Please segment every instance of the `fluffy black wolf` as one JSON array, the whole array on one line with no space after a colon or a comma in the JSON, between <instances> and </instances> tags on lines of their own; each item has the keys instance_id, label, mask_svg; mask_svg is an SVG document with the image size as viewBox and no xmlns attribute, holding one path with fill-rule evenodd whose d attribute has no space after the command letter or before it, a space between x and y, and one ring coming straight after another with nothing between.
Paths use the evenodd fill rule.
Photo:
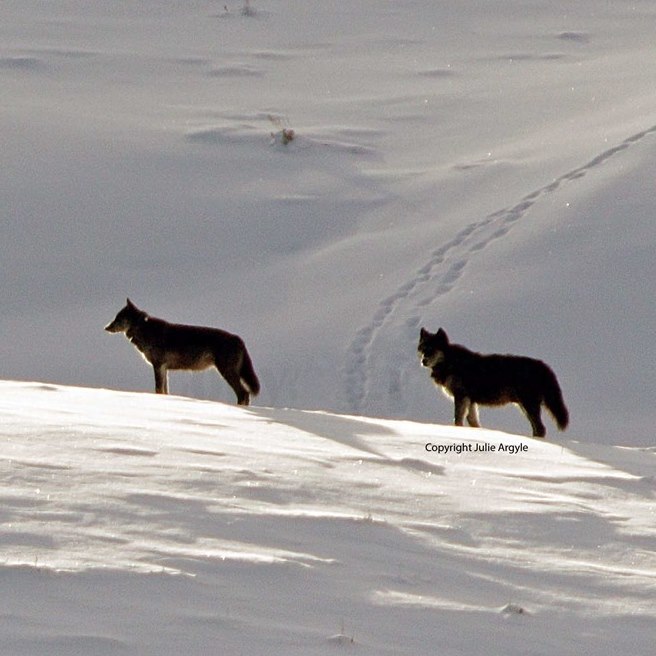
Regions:
<instances>
[{"instance_id":1,"label":"fluffy black wolf","mask_svg":"<svg viewBox=\"0 0 656 656\"><path fill-rule=\"evenodd\" d=\"M455 409L455 424L462 427L465 416L470 426L479 427L478 404L495 406L510 403L518 404L530 422L534 437L545 437L546 430L541 418L541 406L544 404L555 420L559 429L564 431L569 421L569 415L557 378L551 369L543 361L523 356L477 353L457 344L451 344L445 331L441 327L435 335L422 327L417 351L423 366L431 369L431 378L446 394L454 399Z\"/></svg>"},{"instance_id":2,"label":"fluffy black wolf","mask_svg":"<svg viewBox=\"0 0 656 656\"><path fill-rule=\"evenodd\" d=\"M105 328L108 332L115 333L122 332L153 367L155 378L155 392L163 394L168 394L168 370L203 370L214 366L234 391L239 405L249 405L251 395L258 395L260 384L253 367L251 359L243 341L239 336L214 328L170 323L149 315L127 299L127 304Z\"/></svg>"}]
</instances>

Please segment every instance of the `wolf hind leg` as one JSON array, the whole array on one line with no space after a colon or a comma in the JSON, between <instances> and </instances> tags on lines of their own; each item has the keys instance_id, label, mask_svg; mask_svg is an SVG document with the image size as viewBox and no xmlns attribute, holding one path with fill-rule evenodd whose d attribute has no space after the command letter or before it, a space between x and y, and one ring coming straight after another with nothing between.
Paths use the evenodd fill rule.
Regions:
<instances>
[{"instance_id":1,"label":"wolf hind leg","mask_svg":"<svg viewBox=\"0 0 656 656\"><path fill-rule=\"evenodd\" d=\"M247 406L250 404L250 393L245 387L235 367L221 367L217 366L218 371L235 393L238 405Z\"/></svg>"},{"instance_id":2,"label":"wolf hind leg","mask_svg":"<svg viewBox=\"0 0 656 656\"><path fill-rule=\"evenodd\" d=\"M534 437L544 438L546 434L546 429L541 419L541 401L525 401L520 403L520 406L531 425Z\"/></svg>"}]
</instances>

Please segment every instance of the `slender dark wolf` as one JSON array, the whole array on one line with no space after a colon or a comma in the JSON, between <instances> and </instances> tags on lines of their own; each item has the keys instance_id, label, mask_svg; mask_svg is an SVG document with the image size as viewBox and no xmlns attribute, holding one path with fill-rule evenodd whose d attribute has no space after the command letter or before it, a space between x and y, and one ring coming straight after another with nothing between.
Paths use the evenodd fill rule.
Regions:
<instances>
[{"instance_id":1,"label":"slender dark wolf","mask_svg":"<svg viewBox=\"0 0 656 656\"><path fill-rule=\"evenodd\" d=\"M105 328L109 333L123 332L154 370L156 393L168 394L168 370L202 370L215 366L236 394L238 405L249 405L251 395L259 394L260 385L247 350L241 338L236 335L214 328L175 324L150 316L127 299L127 304Z\"/></svg>"},{"instance_id":2,"label":"slender dark wolf","mask_svg":"<svg viewBox=\"0 0 656 656\"><path fill-rule=\"evenodd\" d=\"M554 418L560 430L565 430L569 421L569 413L564 403L562 393L555 374L545 363L539 360L521 356L492 354L486 355L474 352L460 345L450 343L446 332L441 328L434 335L422 327L418 347L418 353L423 366L431 369L431 377L436 385L455 400L455 425L462 426L466 416L469 426L480 427L477 404L490 405L518 404L525 414L531 425L534 437L545 437L546 430L540 416L542 403Z\"/></svg>"}]
</instances>

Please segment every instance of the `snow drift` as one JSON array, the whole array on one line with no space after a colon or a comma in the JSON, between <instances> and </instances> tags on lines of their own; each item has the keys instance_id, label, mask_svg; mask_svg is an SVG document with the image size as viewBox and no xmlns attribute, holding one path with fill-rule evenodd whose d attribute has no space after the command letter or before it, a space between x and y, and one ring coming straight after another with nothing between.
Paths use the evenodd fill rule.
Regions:
<instances>
[{"instance_id":1,"label":"snow drift","mask_svg":"<svg viewBox=\"0 0 656 656\"><path fill-rule=\"evenodd\" d=\"M2 523L0 527L0 653L16 656L235 654L325 655L343 651L375 655L581 655L652 654L656 608L653 592L656 581L655 450L622 448L567 441L544 441L492 431L262 407L243 408L185 398L5 381L0 383Z\"/></svg>"}]
</instances>

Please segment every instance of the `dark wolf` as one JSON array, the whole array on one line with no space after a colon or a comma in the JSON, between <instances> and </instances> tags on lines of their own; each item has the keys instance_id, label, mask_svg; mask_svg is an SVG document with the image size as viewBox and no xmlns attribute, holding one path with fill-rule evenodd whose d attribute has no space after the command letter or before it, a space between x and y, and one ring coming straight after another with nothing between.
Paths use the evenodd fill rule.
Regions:
<instances>
[{"instance_id":1,"label":"dark wolf","mask_svg":"<svg viewBox=\"0 0 656 656\"><path fill-rule=\"evenodd\" d=\"M560 386L553 371L542 361L524 356L476 353L458 344L451 344L445 331L441 328L434 334L422 328L417 350L423 366L431 369L431 378L446 394L454 399L456 425L462 426L466 416L469 426L480 427L477 404L495 406L514 403L520 406L530 423L535 437L545 437L546 430L541 418L541 406L544 404L555 420L559 429L564 431L569 421L569 414L564 402Z\"/></svg>"},{"instance_id":2,"label":"dark wolf","mask_svg":"<svg viewBox=\"0 0 656 656\"><path fill-rule=\"evenodd\" d=\"M214 366L234 391L239 405L249 405L250 397L259 394L260 384L253 367L251 359L242 339L238 336L219 329L171 323L148 315L127 298L127 304L105 328L109 333L123 332L154 370L156 393L168 394L168 370L204 370Z\"/></svg>"}]
</instances>

